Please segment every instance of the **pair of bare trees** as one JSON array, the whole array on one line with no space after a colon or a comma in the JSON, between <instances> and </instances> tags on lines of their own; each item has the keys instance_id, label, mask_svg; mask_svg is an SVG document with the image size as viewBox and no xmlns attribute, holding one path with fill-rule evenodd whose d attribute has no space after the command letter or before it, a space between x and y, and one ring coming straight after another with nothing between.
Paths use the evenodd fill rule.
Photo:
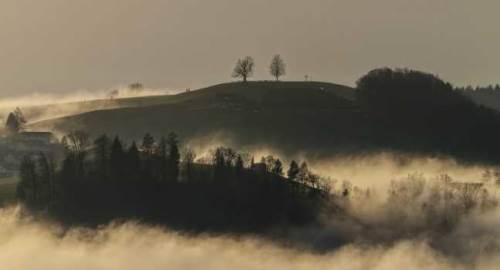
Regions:
<instances>
[{"instance_id":1,"label":"pair of bare trees","mask_svg":"<svg viewBox=\"0 0 500 270\"><path fill-rule=\"evenodd\" d=\"M249 56L238 60L235 67L233 71L232 78L242 78L243 82L247 82L247 78L252 76L253 74L255 63L253 58ZM282 58L279 54L274 56L271 62L269 69L270 74L278 81L280 77L286 74L286 66Z\"/></svg>"}]
</instances>

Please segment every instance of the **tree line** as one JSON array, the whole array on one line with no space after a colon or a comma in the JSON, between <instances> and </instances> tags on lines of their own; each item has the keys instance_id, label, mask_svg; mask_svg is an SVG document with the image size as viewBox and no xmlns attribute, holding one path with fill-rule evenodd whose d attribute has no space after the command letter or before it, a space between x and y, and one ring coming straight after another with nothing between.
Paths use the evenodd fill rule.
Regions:
<instances>
[{"instance_id":1,"label":"tree line","mask_svg":"<svg viewBox=\"0 0 500 270\"><path fill-rule=\"evenodd\" d=\"M309 170L307 163L291 162L289 169L285 171L282 161L272 156L265 157L259 162L255 162L253 157L226 147L220 147L212 151L208 157L196 159L196 153L188 149L182 152L178 136L174 133L158 139L147 133L140 143L133 142L128 145L117 136L111 138L105 134L92 140L84 131L74 131L62 138L65 153L60 163L56 157L41 153L23 157L20 168L21 180L17 189L17 197L31 209L47 211L65 222L98 224L116 219L137 219L186 229L201 230L257 230L278 224L301 224L314 222L322 206L328 199L329 187L323 179Z\"/></svg>"},{"instance_id":2,"label":"tree line","mask_svg":"<svg viewBox=\"0 0 500 270\"><path fill-rule=\"evenodd\" d=\"M445 154L466 161L486 161L496 163L500 161L500 144L498 140L500 133L500 115L497 111L476 104L462 91L458 91L449 83L432 74L408 69L398 69L382 68L373 70L360 78L357 83L356 94L356 100L361 111L371 123L376 123L376 128L369 138L376 147L394 149L399 151L410 152Z\"/></svg>"}]
</instances>

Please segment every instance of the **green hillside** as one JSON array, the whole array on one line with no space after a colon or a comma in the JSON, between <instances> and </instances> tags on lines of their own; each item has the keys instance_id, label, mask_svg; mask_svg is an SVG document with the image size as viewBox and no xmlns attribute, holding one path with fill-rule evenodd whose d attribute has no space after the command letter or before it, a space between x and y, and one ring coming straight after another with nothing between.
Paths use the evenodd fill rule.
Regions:
<instances>
[{"instance_id":1,"label":"green hillside","mask_svg":"<svg viewBox=\"0 0 500 270\"><path fill-rule=\"evenodd\" d=\"M387 97L388 105L374 106L357 101L354 89L339 85L315 82L251 82L247 83L228 83L171 96L142 98L120 101L122 108L101 110L40 122L29 126L35 129L53 129L63 133L75 130L84 130L94 136L104 134L113 135L118 134L126 140L140 140L145 133L150 132L156 137L163 136L172 131L177 132L183 140L200 139L202 143L218 143L224 139L224 144L238 148L270 147L287 155L306 154L310 157L331 156L337 154L360 154L371 151L392 150L418 154L449 155L466 160L482 160L495 161L500 160L496 150L500 123L499 117L496 112L480 108L448 89L444 90L423 92L416 88L414 93L424 93L423 96L415 96L410 100L408 95L395 95L402 103ZM217 136L214 141L212 135Z\"/></svg>"},{"instance_id":2,"label":"green hillside","mask_svg":"<svg viewBox=\"0 0 500 270\"><path fill-rule=\"evenodd\" d=\"M277 147L284 150L294 150L301 145L305 147L312 144L311 140L316 140L318 136L328 138L337 133L334 128L329 126L352 128L351 119L355 110L353 89L345 86L315 82L251 82L247 83L227 83L176 95L119 100L124 108L101 110L41 122L31 125L30 128L41 129L53 129L64 132L82 128L95 136L103 133L119 134L126 139L140 139L146 131L158 136L174 131L180 134L185 140L221 132L232 135L235 144L249 146L260 145L263 139L270 145L278 143ZM283 143L290 142L287 148Z\"/></svg>"},{"instance_id":3,"label":"green hillside","mask_svg":"<svg viewBox=\"0 0 500 270\"><path fill-rule=\"evenodd\" d=\"M243 91L247 88L278 89L282 88L291 89L323 89L348 99L354 99L352 88L325 83L315 82L282 82L270 84L267 82L251 82L246 85L242 85L231 83L222 84L190 92L177 95L150 96L110 99L101 99L73 102L67 102L44 105L28 106L22 107L23 113L30 122L36 122L44 120L99 110L135 107L141 107L150 106L180 102L199 97L210 95L215 92L220 93L239 91L238 87ZM262 92L257 91L244 94L247 98L254 99L259 97ZM11 108L3 108L0 112L0 118L6 118L6 114L15 109L15 107Z\"/></svg>"},{"instance_id":4,"label":"green hillside","mask_svg":"<svg viewBox=\"0 0 500 270\"><path fill-rule=\"evenodd\" d=\"M22 110L27 119L31 122L35 122L49 118L57 118L63 116L78 114L84 112L107 109L111 109L127 107L135 107L156 105L168 102L171 96L169 95L165 95L163 96L149 96L125 98L113 99L100 99L75 102L68 102L44 105L31 106L21 107ZM5 115L16 108L5 108L1 113L4 119Z\"/></svg>"}]
</instances>

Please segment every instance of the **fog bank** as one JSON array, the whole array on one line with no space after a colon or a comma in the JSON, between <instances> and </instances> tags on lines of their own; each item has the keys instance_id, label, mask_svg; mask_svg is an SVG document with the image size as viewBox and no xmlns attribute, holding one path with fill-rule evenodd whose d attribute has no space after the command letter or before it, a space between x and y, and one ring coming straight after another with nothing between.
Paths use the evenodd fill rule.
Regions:
<instances>
[{"instance_id":1,"label":"fog bank","mask_svg":"<svg viewBox=\"0 0 500 270\"><path fill-rule=\"evenodd\" d=\"M7 114L17 107L21 108L27 118L28 122L31 123L48 119L67 116L102 109L106 109L120 107L116 100L118 99L166 95L178 93L178 90L162 89L155 89L147 88L135 90L125 86L118 86L113 88L92 91L86 90L78 90L63 94L35 93L28 95L19 96L0 99L0 120L5 120Z\"/></svg>"},{"instance_id":2,"label":"fog bank","mask_svg":"<svg viewBox=\"0 0 500 270\"><path fill-rule=\"evenodd\" d=\"M390 245L372 245L364 243L351 243L325 253L320 254L292 245L275 244L267 240L247 237L197 236L186 236L163 229L131 223L110 225L96 230L86 229L74 229L65 232L59 227L21 215L20 207L0 210L0 262L3 269L51 269L55 270L72 269L107 269L133 270L138 269L264 269L350 269L354 270L375 269L434 269L438 270L455 269L497 269L500 258L500 211L479 215L475 215L460 224L454 232L443 240L443 244L453 249L457 249L467 254L443 252L430 245L428 239L404 239Z\"/></svg>"}]
</instances>

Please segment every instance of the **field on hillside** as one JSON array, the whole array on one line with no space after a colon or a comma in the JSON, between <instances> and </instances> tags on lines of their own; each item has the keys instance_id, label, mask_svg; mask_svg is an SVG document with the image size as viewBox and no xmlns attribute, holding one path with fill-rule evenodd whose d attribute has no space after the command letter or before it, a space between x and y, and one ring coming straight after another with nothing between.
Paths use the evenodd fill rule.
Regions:
<instances>
[{"instance_id":1,"label":"field on hillside","mask_svg":"<svg viewBox=\"0 0 500 270\"><path fill-rule=\"evenodd\" d=\"M305 156L309 158L328 158L338 155L363 155L371 152L392 151L414 154L451 156L463 160L474 160L493 161L500 158L489 154L488 150L496 141L495 136L500 120L497 112L477 106L457 95L450 94L451 101L432 96L432 91L418 102L412 101L408 104L414 104L411 110L401 108L395 111L375 110L355 98L355 89L335 84L312 82L250 82L246 83L227 83L177 95L121 100L120 107L103 109L29 124L28 128L38 130L52 130L61 135L76 130L83 130L94 137L104 134L112 136L118 135L130 144L132 140L140 141L147 132L158 138L172 132L178 133L185 144L193 148L214 147L221 144L245 151L268 149L288 156ZM443 104L435 106L431 114L428 110L430 100ZM389 104L399 103L389 98Z\"/></svg>"},{"instance_id":2,"label":"field on hillside","mask_svg":"<svg viewBox=\"0 0 500 270\"><path fill-rule=\"evenodd\" d=\"M280 89L322 89L329 91L347 99L354 99L353 92L349 87L317 82L275 82L271 83L267 82L251 82L245 85L230 83L218 85L194 91L186 92L176 95L161 95L134 97L125 98L88 100L76 102L67 102L44 105L29 106L17 105L11 108L2 108L0 111L0 118L5 119L8 113L14 110L16 106L21 108L24 114L30 123L34 123L45 120L69 116L82 113L101 110L136 107L142 107L176 103L182 102L202 96L207 92L214 92L225 93L233 91L244 91L249 88ZM245 96L249 98L259 98L259 94L247 93Z\"/></svg>"},{"instance_id":3,"label":"field on hillside","mask_svg":"<svg viewBox=\"0 0 500 270\"><path fill-rule=\"evenodd\" d=\"M199 90L171 96L143 98L143 106L131 106L139 103L137 98L133 104L130 100L122 101L123 108L100 110L33 124L29 128L38 129L52 129L63 133L80 129L84 130L95 136L105 133L112 135L118 134L127 140L140 140L145 133L149 132L158 137L173 131L178 133L186 141L198 138L202 136L209 141L213 135L222 133L224 138L232 140L235 145L257 145L265 138L270 145L288 141L290 150L295 149L298 145L295 139L300 136L304 148L318 140L323 143L327 139L333 139L331 131L339 128L350 129L354 126L351 119L360 117L353 102L354 90L348 87L333 84L312 82L253 82L249 83L231 83L218 85Z\"/></svg>"}]
</instances>

